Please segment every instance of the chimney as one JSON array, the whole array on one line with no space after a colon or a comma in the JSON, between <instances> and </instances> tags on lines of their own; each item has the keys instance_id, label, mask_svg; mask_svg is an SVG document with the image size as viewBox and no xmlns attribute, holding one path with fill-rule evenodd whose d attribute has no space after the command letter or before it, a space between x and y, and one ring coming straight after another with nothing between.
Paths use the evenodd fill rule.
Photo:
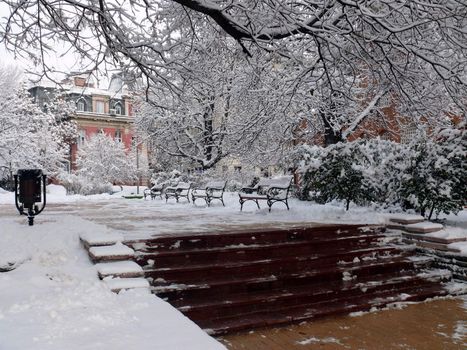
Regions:
<instances>
[{"instance_id":1,"label":"chimney","mask_svg":"<svg viewBox=\"0 0 467 350\"><path fill-rule=\"evenodd\" d=\"M74 77L74 85L80 87L85 87L86 85L86 79L82 77Z\"/></svg>"}]
</instances>

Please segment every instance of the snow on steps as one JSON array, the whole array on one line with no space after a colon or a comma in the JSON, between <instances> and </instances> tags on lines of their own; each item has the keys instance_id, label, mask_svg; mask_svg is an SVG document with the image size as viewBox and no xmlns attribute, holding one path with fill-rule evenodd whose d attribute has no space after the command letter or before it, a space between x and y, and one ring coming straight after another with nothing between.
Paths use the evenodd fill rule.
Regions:
<instances>
[{"instance_id":1,"label":"snow on steps","mask_svg":"<svg viewBox=\"0 0 467 350\"><path fill-rule=\"evenodd\" d=\"M110 289L114 292L118 292L124 289L129 289L142 288L149 289L149 283L146 279L142 278L110 278L108 277L103 279L108 288Z\"/></svg>"},{"instance_id":2,"label":"snow on steps","mask_svg":"<svg viewBox=\"0 0 467 350\"><path fill-rule=\"evenodd\" d=\"M416 233L430 233L439 231L443 229L443 225L442 224L427 222L419 222L421 223L417 223L405 225L405 230L409 232Z\"/></svg>"},{"instance_id":3,"label":"snow on steps","mask_svg":"<svg viewBox=\"0 0 467 350\"><path fill-rule=\"evenodd\" d=\"M123 244L118 242L113 245L97 246L93 246L89 248L89 256L93 262L97 262L115 260L129 260L133 258L134 254L134 250Z\"/></svg>"},{"instance_id":4,"label":"snow on steps","mask_svg":"<svg viewBox=\"0 0 467 350\"><path fill-rule=\"evenodd\" d=\"M447 227L435 232L424 233L406 232L402 232L402 237L405 243L410 243L414 244L418 247L422 248L455 253L462 253L460 247L454 243L465 244L467 240L467 230L457 227Z\"/></svg>"},{"instance_id":5,"label":"snow on steps","mask_svg":"<svg viewBox=\"0 0 467 350\"><path fill-rule=\"evenodd\" d=\"M443 229L443 225L437 223L433 223L425 220L423 216L406 214L392 214L388 217L389 221L387 225L387 229L395 229L409 232L414 233L430 233L439 231Z\"/></svg>"},{"instance_id":6,"label":"snow on steps","mask_svg":"<svg viewBox=\"0 0 467 350\"><path fill-rule=\"evenodd\" d=\"M125 242L136 250L135 259L141 265L154 293L165 299L184 313L204 329L212 333L222 333L300 321L319 317L356 311L366 311L374 307L384 307L389 303L405 301L417 301L448 294L442 282L450 278L451 272L430 271L432 262L431 258L413 256L413 250L390 246L396 235L380 238L383 229L379 227L359 227L355 225L329 225L327 226L283 229L168 236L153 238L144 242Z\"/></svg>"},{"instance_id":7,"label":"snow on steps","mask_svg":"<svg viewBox=\"0 0 467 350\"><path fill-rule=\"evenodd\" d=\"M467 282L467 251L461 249L467 244L467 242L463 239L466 237L441 238L418 234L415 238L409 238L408 234L403 233L405 243L415 244L416 250L420 253L433 258L434 260L434 266L451 271L452 275L456 279L462 280ZM410 237L414 236L416 234L412 234ZM462 239L464 241L458 241Z\"/></svg>"},{"instance_id":8,"label":"snow on steps","mask_svg":"<svg viewBox=\"0 0 467 350\"><path fill-rule=\"evenodd\" d=\"M404 225L419 223L425 221L424 217L419 215L401 214L391 214L389 217L390 222L399 224Z\"/></svg>"},{"instance_id":9,"label":"snow on steps","mask_svg":"<svg viewBox=\"0 0 467 350\"><path fill-rule=\"evenodd\" d=\"M467 281L467 229L459 227L446 227L438 231L425 233L420 233L388 230L389 233L400 233L402 238L402 242L410 245L420 253L425 255L430 256L434 259L434 266L451 271L453 278L461 280Z\"/></svg>"},{"instance_id":10,"label":"snow on steps","mask_svg":"<svg viewBox=\"0 0 467 350\"><path fill-rule=\"evenodd\" d=\"M123 278L144 277L144 272L140 265L137 264L133 261L118 261L114 262L108 262L95 264L100 278L103 279L110 276L115 277Z\"/></svg>"},{"instance_id":11,"label":"snow on steps","mask_svg":"<svg viewBox=\"0 0 467 350\"><path fill-rule=\"evenodd\" d=\"M133 261L134 257L134 250L122 243L123 237L121 234L103 234L88 233L81 235L80 239L88 253L90 258L96 265L98 277L103 280L107 287L114 292L118 292L125 289L144 288L149 290L149 283L144 277L144 273L141 267Z\"/></svg>"},{"instance_id":12,"label":"snow on steps","mask_svg":"<svg viewBox=\"0 0 467 350\"><path fill-rule=\"evenodd\" d=\"M114 245L119 242L123 242L123 234L119 233L115 233L87 232L89 233L84 233L80 235L81 242L82 242L86 249L95 246L103 246Z\"/></svg>"}]
</instances>

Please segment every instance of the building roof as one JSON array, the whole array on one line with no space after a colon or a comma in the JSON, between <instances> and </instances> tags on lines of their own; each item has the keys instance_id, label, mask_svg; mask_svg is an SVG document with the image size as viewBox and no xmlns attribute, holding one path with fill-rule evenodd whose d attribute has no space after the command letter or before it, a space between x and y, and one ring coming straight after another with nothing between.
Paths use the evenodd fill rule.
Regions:
<instances>
[{"instance_id":1,"label":"building roof","mask_svg":"<svg viewBox=\"0 0 467 350\"><path fill-rule=\"evenodd\" d=\"M45 88L59 90L63 91L68 94L90 95L99 95L106 96L113 99L121 99L129 96L128 89L120 78L119 81L114 81L115 79L119 80L117 75L112 76L111 82L108 89L97 88L92 86L78 86L74 84L73 78L81 78L86 79L85 75L74 75L69 78L59 83L51 81L52 80L45 79L38 83L32 85L30 88ZM94 85L92 81L90 85Z\"/></svg>"}]
</instances>

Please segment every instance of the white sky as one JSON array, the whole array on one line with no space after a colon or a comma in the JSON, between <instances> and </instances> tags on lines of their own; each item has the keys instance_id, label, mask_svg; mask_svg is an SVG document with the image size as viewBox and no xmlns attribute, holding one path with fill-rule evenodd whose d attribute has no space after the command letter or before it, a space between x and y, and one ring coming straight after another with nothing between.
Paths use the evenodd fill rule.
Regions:
<instances>
[{"instance_id":1,"label":"white sky","mask_svg":"<svg viewBox=\"0 0 467 350\"><path fill-rule=\"evenodd\" d=\"M62 50L57 49L58 52L54 55L48 55L47 60L47 64L55 70L68 73L80 70L79 57L72 53L60 54L59 51L65 51L64 47ZM15 58L13 54L5 49L4 45L0 43L0 66L15 66L26 72L40 72L42 67L35 67L32 63L25 60L24 58L20 57ZM109 73L109 76L104 76L100 74L97 80L95 76L94 79L99 81L99 87L103 88L107 88L111 73ZM58 73L53 75L54 79L61 80L64 76ZM32 74L30 75L26 74L26 77L33 79L37 78Z\"/></svg>"}]
</instances>

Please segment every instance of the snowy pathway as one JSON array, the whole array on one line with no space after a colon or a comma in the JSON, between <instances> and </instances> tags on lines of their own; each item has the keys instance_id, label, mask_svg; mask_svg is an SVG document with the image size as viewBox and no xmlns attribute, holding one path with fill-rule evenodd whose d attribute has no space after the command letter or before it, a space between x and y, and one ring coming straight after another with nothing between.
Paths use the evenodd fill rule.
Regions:
<instances>
[{"instance_id":1,"label":"snowy pathway","mask_svg":"<svg viewBox=\"0 0 467 350\"><path fill-rule=\"evenodd\" d=\"M167 303L145 291L130 291L113 294L97 277L97 272L80 245L78 235L84 232L111 232L108 228L69 214L55 215L51 211L37 219L34 227L28 227L23 217L9 217L5 214L0 217L0 266L6 266L8 262L15 262L19 265L12 271L0 273L0 350L97 350L160 349L221 350L223 346L205 333L196 325Z\"/></svg>"}]
</instances>

